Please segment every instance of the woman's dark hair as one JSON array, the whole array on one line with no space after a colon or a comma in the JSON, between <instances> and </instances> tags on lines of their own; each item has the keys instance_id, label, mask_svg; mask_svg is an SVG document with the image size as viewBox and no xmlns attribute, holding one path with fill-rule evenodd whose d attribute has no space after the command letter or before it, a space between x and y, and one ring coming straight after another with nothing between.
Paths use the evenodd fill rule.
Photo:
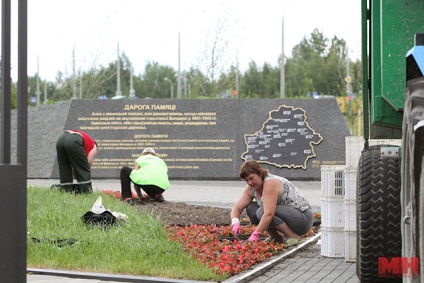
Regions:
<instances>
[{"instance_id":1,"label":"woman's dark hair","mask_svg":"<svg viewBox=\"0 0 424 283\"><path fill-rule=\"evenodd\" d=\"M264 169L260 164L260 163L254 160L246 160L241 166L239 175L242 180L246 179L248 175L253 173L259 175L263 180L268 174L268 170Z\"/></svg>"}]
</instances>

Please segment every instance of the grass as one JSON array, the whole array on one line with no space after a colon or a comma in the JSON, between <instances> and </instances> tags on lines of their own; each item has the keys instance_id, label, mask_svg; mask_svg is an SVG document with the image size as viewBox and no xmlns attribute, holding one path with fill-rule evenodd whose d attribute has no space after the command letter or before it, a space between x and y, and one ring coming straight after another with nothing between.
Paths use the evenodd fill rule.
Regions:
<instances>
[{"instance_id":1,"label":"grass","mask_svg":"<svg viewBox=\"0 0 424 283\"><path fill-rule=\"evenodd\" d=\"M135 207L127 205L118 200L106 196L102 197L104 206L108 209L126 214L128 218L127 222L104 229L99 227L89 228L81 221L81 215L90 210L100 193L94 193L90 195L76 195L39 187L28 187L28 214L27 221L28 230L27 267L118 274L148 276L177 279L183 279L209 281L222 281L226 276L216 274L213 270L192 258L184 251L181 245L168 239L166 235L165 227L157 217L140 213ZM76 239L77 243L61 246L57 245L54 241L59 239ZM33 242L33 238L38 239L38 242Z\"/></svg>"}]
</instances>

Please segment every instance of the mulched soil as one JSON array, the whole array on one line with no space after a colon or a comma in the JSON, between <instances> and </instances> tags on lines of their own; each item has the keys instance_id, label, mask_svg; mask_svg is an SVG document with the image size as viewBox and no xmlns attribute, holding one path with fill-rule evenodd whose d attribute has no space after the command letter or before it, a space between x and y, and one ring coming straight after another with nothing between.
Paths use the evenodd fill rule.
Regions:
<instances>
[{"instance_id":1,"label":"mulched soil","mask_svg":"<svg viewBox=\"0 0 424 283\"><path fill-rule=\"evenodd\" d=\"M193 224L204 225L210 224L215 225L231 225L231 209L227 208L188 204L181 202L173 202L164 200L164 202L142 202L136 204L137 209L144 213L151 214L155 217L160 217L164 224L169 225L180 225L184 226ZM247 218L244 211L241 218Z\"/></svg>"}]
</instances>

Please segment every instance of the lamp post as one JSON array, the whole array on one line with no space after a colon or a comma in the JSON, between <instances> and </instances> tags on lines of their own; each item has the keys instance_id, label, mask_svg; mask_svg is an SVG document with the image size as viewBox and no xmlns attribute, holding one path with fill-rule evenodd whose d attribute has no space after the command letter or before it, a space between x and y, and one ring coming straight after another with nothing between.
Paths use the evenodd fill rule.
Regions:
<instances>
[{"instance_id":1,"label":"lamp post","mask_svg":"<svg viewBox=\"0 0 424 283\"><path fill-rule=\"evenodd\" d=\"M171 99L175 98L174 97L173 92L173 87L174 83L169 79L165 77L164 80L169 82L171 85Z\"/></svg>"}]
</instances>

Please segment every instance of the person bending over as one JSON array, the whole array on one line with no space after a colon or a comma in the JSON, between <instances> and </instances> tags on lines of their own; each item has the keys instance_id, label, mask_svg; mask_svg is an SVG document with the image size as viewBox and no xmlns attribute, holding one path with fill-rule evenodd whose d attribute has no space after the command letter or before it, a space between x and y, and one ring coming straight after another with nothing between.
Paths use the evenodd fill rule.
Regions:
<instances>
[{"instance_id":1,"label":"person bending over","mask_svg":"<svg viewBox=\"0 0 424 283\"><path fill-rule=\"evenodd\" d=\"M78 130L67 130L57 139L56 147L58 159L60 182L60 189L67 192L82 193L92 193L91 169L92 163L97 152L97 143L85 132ZM77 184L73 184L73 176L77 180Z\"/></svg>"},{"instance_id":2,"label":"person bending over","mask_svg":"<svg viewBox=\"0 0 424 283\"><path fill-rule=\"evenodd\" d=\"M135 160L135 169L125 166L121 170L120 175L122 199L128 203L132 203L131 182L134 183L134 187L139 198L142 199L141 188L149 196L151 201L164 202L163 192L169 188L170 184L168 177L168 170L167 165L156 153L154 149L150 148L145 148L140 157Z\"/></svg>"},{"instance_id":3,"label":"person bending over","mask_svg":"<svg viewBox=\"0 0 424 283\"><path fill-rule=\"evenodd\" d=\"M300 243L301 236L309 231L313 225L314 217L312 209L308 201L296 186L285 178L270 173L261 166L260 163L254 160L248 160L243 163L240 169L240 178L244 180L247 184L240 198L233 207L231 212L232 224L232 231L236 238L241 232L241 228L239 219L242 212L245 208L247 214L250 219L252 224L256 225L256 229L249 238L249 241L259 241L261 238L261 234L267 231L270 236L269 240L273 240L278 243L284 242L283 235L286 239L285 243L287 247Z\"/></svg>"}]
</instances>

